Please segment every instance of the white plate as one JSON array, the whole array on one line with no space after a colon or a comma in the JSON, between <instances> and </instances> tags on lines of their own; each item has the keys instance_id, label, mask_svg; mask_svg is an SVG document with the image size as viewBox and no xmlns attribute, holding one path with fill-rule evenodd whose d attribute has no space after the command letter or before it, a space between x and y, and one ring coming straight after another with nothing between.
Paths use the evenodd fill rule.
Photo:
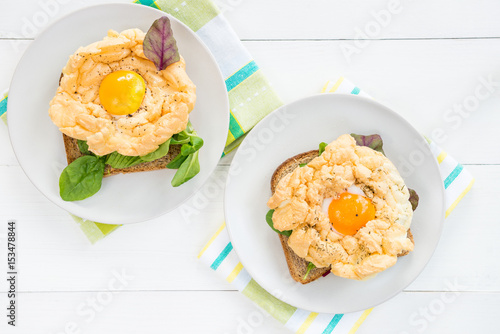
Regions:
<instances>
[{"instance_id":1,"label":"white plate","mask_svg":"<svg viewBox=\"0 0 500 334\"><path fill-rule=\"evenodd\" d=\"M243 265L254 279L266 290L291 305L315 312L344 313L357 311L372 307L390 298L407 286L416 278L430 259L439 240L444 219L444 189L437 165L424 138L402 117L380 104L368 99L351 95L321 94L297 101L281 108L266 117L248 134L235 155L229 173L225 196L225 212L227 225L232 243ZM306 285L298 284L290 277L278 235L270 229L265 220L268 209L266 204L271 194L270 181L273 171L286 159L302 152L317 149L320 142L330 142L345 133L370 134L380 134L384 142L384 151L400 171L408 187L415 189L420 197L419 206L414 215L411 227L415 241L415 250L407 256L399 259L396 265L366 281L356 281L338 277L332 274ZM412 172L408 171L408 161L418 161L418 165Z\"/></svg>"},{"instance_id":2,"label":"white plate","mask_svg":"<svg viewBox=\"0 0 500 334\"><path fill-rule=\"evenodd\" d=\"M216 166L221 156L227 137L229 118L229 108L225 83L214 58L202 41L187 27L175 18L169 16L180 53L185 59L188 74L197 87L197 103L190 117L195 128L205 142L199 156L201 171L196 177L178 188L173 188L170 183L175 171L167 170L120 175L105 178L99 192L90 198L76 202L65 202L60 198L58 180L62 170L67 165L61 133L48 116L48 106L57 89L60 74L68 59L78 48L102 39L109 29L120 31L131 28L139 28L146 32L155 19L168 14L147 6L128 4L107 4L87 8L71 13L53 24L40 34L25 52L16 70L10 87L8 105L8 122L11 141L16 155L22 168L35 186L54 203L77 216L100 222L125 224L147 220L172 210L191 196L205 182Z\"/></svg>"}]
</instances>

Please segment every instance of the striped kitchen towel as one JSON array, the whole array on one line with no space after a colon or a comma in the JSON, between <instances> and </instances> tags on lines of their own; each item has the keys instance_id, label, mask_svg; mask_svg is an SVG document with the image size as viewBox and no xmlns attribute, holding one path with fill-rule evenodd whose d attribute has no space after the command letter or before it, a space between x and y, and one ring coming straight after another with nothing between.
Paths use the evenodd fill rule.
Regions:
<instances>
[{"instance_id":1,"label":"striped kitchen towel","mask_svg":"<svg viewBox=\"0 0 500 334\"><path fill-rule=\"evenodd\" d=\"M269 113L282 105L282 101L273 90L263 73L242 44L234 31L220 12L216 5L211 0L159 0L155 1L147 0L135 0L134 3L150 6L170 14L184 23L194 31L203 41L215 57L226 83L230 107L230 118L229 131L224 154L228 153L238 145L244 134ZM73 216L73 217L87 237L93 243L103 238L121 225L107 225L81 219ZM2 119L6 122L7 95L0 101L0 111Z\"/></svg>"},{"instance_id":2,"label":"striped kitchen towel","mask_svg":"<svg viewBox=\"0 0 500 334\"><path fill-rule=\"evenodd\" d=\"M5 124L7 124L7 117L6 119L7 114L6 113L7 109L8 93L6 92L1 95L0 96L0 117Z\"/></svg>"},{"instance_id":3,"label":"striped kitchen towel","mask_svg":"<svg viewBox=\"0 0 500 334\"><path fill-rule=\"evenodd\" d=\"M347 314L324 314L312 312L296 308L281 301L258 285L243 267L237 256L229 239L228 233L224 223L197 256L202 262L218 273L221 277L229 282L244 295L246 296L292 331L299 334L327 334L331 333L346 334L354 334L373 309ZM446 213L446 218L473 185L474 179L470 173L460 164L429 140L430 149L439 164L439 168L445 189ZM336 81L327 82L321 91L325 93L338 93L351 94L369 97L369 95L363 92L357 87L347 80L341 78Z\"/></svg>"}]
</instances>

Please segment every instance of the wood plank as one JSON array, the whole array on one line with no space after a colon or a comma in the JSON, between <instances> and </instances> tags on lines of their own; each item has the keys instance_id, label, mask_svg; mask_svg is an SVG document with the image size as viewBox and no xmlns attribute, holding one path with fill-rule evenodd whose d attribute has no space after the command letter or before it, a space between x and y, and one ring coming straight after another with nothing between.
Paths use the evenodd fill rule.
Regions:
<instances>
[{"instance_id":1,"label":"wood plank","mask_svg":"<svg viewBox=\"0 0 500 334\"><path fill-rule=\"evenodd\" d=\"M199 333L284 334L290 332L279 323L238 292L232 291L188 292L178 291L122 292L112 293L100 292L52 293L19 293L18 328L8 328L4 320L0 324L1 333L51 333L55 334L70 333L91 333L95 334L122 333ZM461 293L459 294L435 292L431 293L402 293L374 309L356 333L437 333L444 334L467 333L490 333L496 326L496 316L500 310L500 295L496 293Z\"/></svg>"},{"instance_id":2,"label":"wood plank","mask_svg":"<svg viewBox=\"0 0 500 334\"><path fill-rule=\"evenodd\" d=\"M500 166L466 166L475 177L476 181L473 187L464 199L450 215L445 223L440 242L432 258L420 276L407 290L423 291L428 290L443 290L451 283L457 282L460 286L459 290L472 291L499 291L500 287L496 282L500 282L500 268L494 264L499 250L500 228L493 209L496 205L499 184L496 180L500 179Z\"/></svg>"},{"instance_id":3,"label":"wood plank","mask_svg":"<svg viewBox=\"0 0 500 334\"><path fill-rule=\"evenodd\" d=\"M390 7L394 1L381 0L363 1L340 1L318 0L306 3L298 0L277 0L273 1L259 0L250 1L236 0L218 0L217 2L240 37L246 39L348 39L357 38L357 29L367 32L366 38L443 38L466 37L499 37L500 25L497 15L500 11L500 3L494 0L441 1L437 2L401 0L399 6ZM77 1L57 0L37 0L18 2L1 2L0 7L0 36L33 37L50 22L68 13L88 5L102 3L98 0ZM111 2L132 2L128 0L112 0Z\"/></svg>"},{"instance_id":4,"label":"wood plank","mask_svg":"<svg viewBox=\"0 0 500 334\"><path fill-rule=\"evenodd\" d=\"M193 292L186 291L152 292L122 292L112 290L108 292L52 293L20 293L18 299L18 324L14 330L6 325L6 321L0 322L0 332L5 334L24 333L70 334L85 333L101 334L118 333L128 334L145 333L211 333L224 334L237 333L286 334L290 332L276 320L257 308L252 302L238 292L234 291ZM5 293L0 294L1 300L6 300ZM111 278L106 278L106 284Z\"/></svg>"},{"instance_id":5,"label":"wood plank","mask_svg":"<svg viewBox=\"0 0 500 334\"><path fill-rule=\"evenodd\" d=\"M16 219L18 227L18 255L23 277L19 284L20 291L70 291L94 289L99 286L100 280L115 268L125 268L138 278L127 289L182 289L231 289L230 285L217 277L213 271L197 260L198 253L223 222L222 189L207 201L203 198L200 204L189 204L169 214L147 222L122 227L107 237L105 241L91 245L69 214L49 201L32 185L18 166L0 167L0 189L6 189L0 193L0 234L7 230L6 224L9 219ZM225 178L225 170L215 172L212 178ZM6 291L6 283L3 279L0 283L0 291ZM6 250L2 246L0 253L6 256Z\"/></svg>"},{"instance_id":6,"label":"wood plank","mask_svg":"<svg viewBox=\"0 0 500 334\"><path fill-rule=\"evenodd\" d=\"M449 0L436 2L428 1L410 1L406 0L396 1L381 0L363 1L337 1L321 0L306 2L298 0L283 0L277 1L255 0L250 2L241 0L223 0L219 2L227 4L226 16L240 37L244 39L347 39L358 38L357 29L366 33L365 38L433 38L474 37L499 37L500 26L496 13L500 13L500 3L494 0L468 1L458 1ZM393 9L391 15L384 15L379 12ZM400 6L391 7L393 3L400 3Z\"/></svg>"},{"instance_id":7,"label":"wood plank","mask_svg":"<svg viewBox=\"0 0 500 334\"><path fill-rule=\"evenodd\" d=\"M376 307L359 329L358 334L385 333L411 334L416 333L472 333L491 332L497 327L495 316L500 308L500 293L457 293L445 292L414 293L404 292L385 303Z\"/></svg>"},{"instance_id":8,"label":"wood plank","mask_svg":"<svg viewBox=\"0 0 500 334\"><path fill-rule=\"evenodd\" d=\"M6 230L7 219L17 219L19 229L19 258L22 268L19 291L85 291L102 289L102 281L112 270L124 268L138 278L127 287L127 290L232 290L231 286L196 259L198 253L223 222L223 188L217 185L224 181L228 170L227 166L219 166L211 181L196 195L177 211L151 221L122 227L102 241L91 246L68 214L51 203L32 186L18 167L0 167L0 189L8 190L0 193L0 233ZM467 166L476 177L476 184L460 205L445 222L445 228L439 245L431 261L421 275L407 290L413 291L442 290L457 279L462 291L500 291L500 268L496 266L500 233L500 226L494 210L500 179L500 166ZM6 291L6 283L0 280L0 291ZM4 251L3 246L0 250L0 258L5 258Z\"/></svg>"}]
</instances>

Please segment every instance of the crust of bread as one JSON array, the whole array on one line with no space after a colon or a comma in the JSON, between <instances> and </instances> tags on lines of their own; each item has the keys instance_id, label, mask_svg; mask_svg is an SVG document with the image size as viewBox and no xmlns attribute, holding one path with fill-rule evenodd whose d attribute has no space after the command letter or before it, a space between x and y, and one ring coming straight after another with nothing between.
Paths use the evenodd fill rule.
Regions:
<instances>
[{"instance_id":1,"label":"crust of bread","mask_svg":"<svg viewBox=\"0 0 500 334\"><path fill-rule=\"evenodd\" d=\"M168 153L163 157L154 161L141 163L131 167L118 169L110 166L106 165L104 173L104 177L119 174L125 174L130 173L150 171L164 169L169 162L175 158L180 151L180 145L171 145ZM65 148L68 165L78 158L83 156L78 147L77 140L64 134L63 135L64 142Z\"/></svg>"},{"instance_id":2,"label":"crust of bread","mask_svg":"<svg viewBox=\"0 0 500 334\"><path fill-rule=\"evenodd\" d=\"M313 268L305 279L303 278L306 274L308 265L308 261L298 256L288 245L288 237L280 234L279 236L290 274L294 280L300 283L305 284L312 282L325 275L330 271L330 267L320 268ZM318 150L313 150L299 154L288 159L278 166L272 175L270 185L273 194L280 180L285 176L290 173L302 164L310 162L313 159L318 156L319 152ZM411 230L408 230L408 238L414 243L413 235L412 235ZM410 252L406 251L398 254L398 258L406 255Z\"/></svg>"}]
</instances>

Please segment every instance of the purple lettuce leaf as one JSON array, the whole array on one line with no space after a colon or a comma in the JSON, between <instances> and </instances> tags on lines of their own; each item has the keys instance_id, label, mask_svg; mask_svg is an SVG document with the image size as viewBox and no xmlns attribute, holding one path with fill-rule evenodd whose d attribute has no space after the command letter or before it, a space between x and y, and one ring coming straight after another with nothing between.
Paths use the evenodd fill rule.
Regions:
<instances>
[{"instance_id":1,"label":"purple lettuce leaf","mask_svg":"<svg viewBox=\"0 0 500 334\"><path fill-rule=\"evenodd\" d=\"M154 63L158 71L164 70L168 66L180 60L180 56L178 50L168 17L164 16L155 21L146 34L143 44L144 53L146 57Z\"/></svg>"},{"instance_id":2,"label":"purple lettuce leaf","mask_svg":"<svg viewBox=\"0 0 500 334\"><path fill-rule=\"evenodd\" d=\"M355 140L357 145L360 146L364 146L368 147L385 155L385 154L382 148L383 144L382 138L377 134L370 135L366 136L362 135L352 134L351 135Z\"/></svg>"},{"instance_id":3,"label":"purple lettuce leaf","mask_svg":"<svg viewBox=\"0 0 500 334\"><path fill-rule=\"evenodd\" d=\"M412 206L412 210L415 211L418 206L419 201L419 197L415 190L408 188L410 195L409 200Z\"/></svg>"}]
</instances>

